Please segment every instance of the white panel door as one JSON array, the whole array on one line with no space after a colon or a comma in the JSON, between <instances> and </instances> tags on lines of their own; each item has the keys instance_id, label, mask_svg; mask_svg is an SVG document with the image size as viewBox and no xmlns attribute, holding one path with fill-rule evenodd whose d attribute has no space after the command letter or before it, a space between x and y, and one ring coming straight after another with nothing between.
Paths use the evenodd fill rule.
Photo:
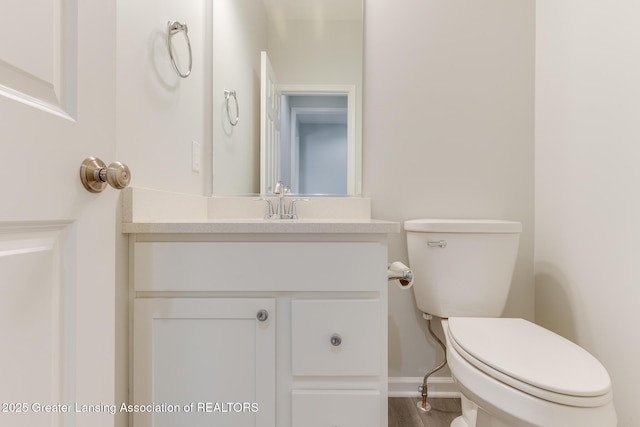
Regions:
<instances>
[{"instance_id":1,"label":"white panel door","mask_svg":"<svg viewBox=\"0 0 640 427\"><path fill-rule=\"evenodd\" d=\"M170 406L150 407L151 411L134 413L134 427L197 427L214 426L237 427L275 427L275 300L267 298L236 298L232 299L212 298L151 298L135 300L134 305L133 370L133 405L166 404ZM266 319L258 320L256 315L263 310L267 313Z\"/></svg>"},{"instance_id":2,"label":"white panel door","mask_svg":"<svg viewBox=\"0 0 640 427\"><path fill-rule=\"evenodd\" d=\"M116 210L117 192L111 188L100 194L91 194L82 187L78 172L81 161L87 156L97 156L109 163L115 160L115 1L46 0L1 1L0 13L4 22L0 31L0 267L0 402L0 426L114 426L114 402L114 317ZM90 405L96 411L82 413Z\"/></svg>"},{"instance_id":3,"label":"white panel door","mask_svg":"<svg viewBox=\"0 0 640 427\"><path fill-rule=\"evenodd\" d=\"M281 113L280 109L281 103L281 96L276 75L274 70L269 60L267 53L263 51L261 54L261 96L260 129L260 153L261 163L260 167L261 183L261 194L271 194L275 188L275 184L280 178L280 133Z\"/></svg>"}]
</instances>

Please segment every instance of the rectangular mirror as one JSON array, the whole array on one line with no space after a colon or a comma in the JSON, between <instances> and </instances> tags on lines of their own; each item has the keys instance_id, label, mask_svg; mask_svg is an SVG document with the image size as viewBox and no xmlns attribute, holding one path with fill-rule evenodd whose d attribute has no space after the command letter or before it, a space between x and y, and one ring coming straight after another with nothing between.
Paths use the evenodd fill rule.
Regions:
<instances>
[{"instance_id":1,"label":"rectangular mirror","mask_svg":"<svg viewBox=\"0 0 640 427\"><path fill-rule=\"evenodd\" d=\"M363 0L213 0L213 191L214 195L269 194L276 180L281 180L297 194L358 195L361 191L363 30ZM273 75L263 86L264 73L262 62L263 50L269 59ZM225 92L235 92L235 97L225 96Z\"/></svg>"}]
</instances>

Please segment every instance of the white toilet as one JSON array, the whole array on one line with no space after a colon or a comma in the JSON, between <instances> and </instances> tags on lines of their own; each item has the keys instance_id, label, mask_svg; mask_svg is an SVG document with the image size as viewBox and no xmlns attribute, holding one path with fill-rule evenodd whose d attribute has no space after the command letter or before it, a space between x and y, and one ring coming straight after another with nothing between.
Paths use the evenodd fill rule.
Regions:
<instances>
[{"instance_id":1,"label":"white toilet","mask_svg":"<svg viewBox=\"0 0 640 427\"><path fill-rule=\"evenodd\" d=\"M501 318L508 294L518 249L521 224L516 222L483 220L449 220L419 219L405 222L410 265L415 279L413 288L418 308L425 313L440 317L445 334L448 364L462 394L462 415L452 422L451 427L612 427L617 425L609 375L601 364L584 349L552 332L523 319Z\"/></svg>"}]
</instances>

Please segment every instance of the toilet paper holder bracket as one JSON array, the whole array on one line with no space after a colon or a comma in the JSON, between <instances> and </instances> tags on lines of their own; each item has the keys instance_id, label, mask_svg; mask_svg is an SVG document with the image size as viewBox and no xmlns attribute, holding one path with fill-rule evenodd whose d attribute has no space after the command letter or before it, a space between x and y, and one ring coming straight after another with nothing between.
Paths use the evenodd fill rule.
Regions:
<instances>
[{"instance_id":1,"label":"toilet paper holder bracket","mask_svg":"<svg viewBox=\"0 0 640 427\"><path fill-rule=\"evenodd\" d=\"M387 269L387 273L388 281L399 280L401 287L406 287L412 285L414 277L413 272L410 268L400 262L395 262L388 265Z\"/></svg>"}]
</instances>

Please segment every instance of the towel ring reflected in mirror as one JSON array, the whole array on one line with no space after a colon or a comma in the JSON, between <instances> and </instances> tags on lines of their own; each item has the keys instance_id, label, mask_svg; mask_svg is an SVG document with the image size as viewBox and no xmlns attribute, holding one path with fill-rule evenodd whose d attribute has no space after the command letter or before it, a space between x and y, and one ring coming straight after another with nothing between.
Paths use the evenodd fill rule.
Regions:
<instances>
[{"instance_id":1,"label":"towel ring reflected in mirror","mask_svg":"<svg viewBox=\"0 0 640 427\"><path fill-rule=\"evenodd\" d=\"M188 36L188 28L186 24L183 24L178 21L168 21L167 34L167 44L171 63L174 69L178 75L182 78L186 78L191 74L192 68L192 50L189 37ZM172 41L172 37L176 34L182 32L184 36L188 48L189 60L188 70L184 73L180 70L176 62L174 55Z\"/></svg>"},{"instance_id":2,"label":"towel ring reflected in mirror","mask_svg":"<svg viewBox=\"0 0 640 427\"><path fill-rule=\"evenodd\" d=\"M237 98L236 91L232 91L224 90L225 101L226 107L226 112L229 123L233 126L236 126L239 120L239 106ZM235 113L233 119L230 110L230 99L233 98L235 105Z\"/></svg>"}]
</instances>

